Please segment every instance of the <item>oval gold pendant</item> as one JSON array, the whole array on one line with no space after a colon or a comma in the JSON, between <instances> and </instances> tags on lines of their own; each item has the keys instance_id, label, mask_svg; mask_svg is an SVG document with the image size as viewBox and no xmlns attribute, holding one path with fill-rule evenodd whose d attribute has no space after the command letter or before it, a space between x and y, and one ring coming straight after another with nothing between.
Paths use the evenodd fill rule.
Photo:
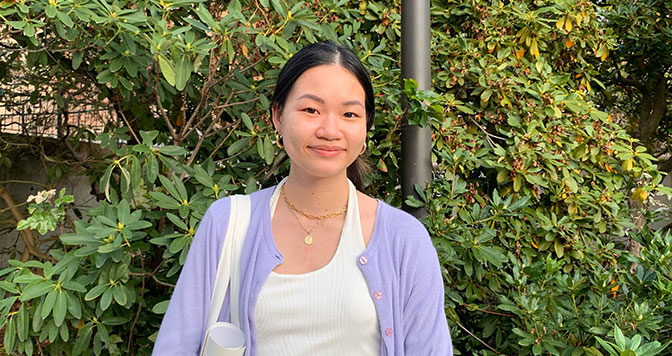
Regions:
<instances>
[{"instance_id":1,"label":"oval gold pendant","mask_svg":"<svg viewBox=\"0 0 672 356\"><path fill-rule=\"evenodd\" d=\"M313 243L313 239L311 235L306 235L304 239L304 243L307 245L311 245Z\"/></svg>"}]
</instances>

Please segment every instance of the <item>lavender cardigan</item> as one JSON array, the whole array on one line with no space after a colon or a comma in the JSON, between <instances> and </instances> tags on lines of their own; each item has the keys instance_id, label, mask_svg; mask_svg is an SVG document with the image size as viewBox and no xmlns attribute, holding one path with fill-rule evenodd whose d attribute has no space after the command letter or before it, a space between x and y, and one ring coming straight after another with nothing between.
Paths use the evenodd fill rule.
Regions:
<instances>
[{"instance_id":1,"label":"lavender cardigan","mask_svg":"<svg viewBox=\"0 0 672 356\"><path fill-rule=\"evenodd\" d=\"M377 311L381 335L381 356L452 355L452 346L444 309L444 289L437 255L425 228L411 215L379 201L373 235L366 249L356 261L365 278ZM211 295L219 257L229 218L230 199L224 198L213 203L201 221L160 328L153 352L155 356L195 356L200 354L200 345L204 336ZM267 188L251 195L251 219L241 256L240 325L246 336L247 349L245 355L256 355L255 328L253 317L254 306L262 285L270 273L283 259L272 237L269 202L274 188ZM228 292L218 320L230 321L230 303Z\"/></svg>"}]
</instances>

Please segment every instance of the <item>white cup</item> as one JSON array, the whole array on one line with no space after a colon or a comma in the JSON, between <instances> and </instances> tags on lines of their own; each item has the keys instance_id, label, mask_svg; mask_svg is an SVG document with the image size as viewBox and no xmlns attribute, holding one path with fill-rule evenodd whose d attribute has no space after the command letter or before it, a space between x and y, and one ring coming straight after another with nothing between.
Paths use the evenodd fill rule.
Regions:
<instances>
[{"instance_id":1,"label":"white cup","mask_svg":"<svg viewBox=\"0 0 672 356\"><path fill-rule=\"evenodd\" d=\"M203 348L202 356L243 356L245 349L245 336L241 329L234 324L223 322L217 322L210 327L207 331L205 344Z\"/></svg>"}]
</instances>

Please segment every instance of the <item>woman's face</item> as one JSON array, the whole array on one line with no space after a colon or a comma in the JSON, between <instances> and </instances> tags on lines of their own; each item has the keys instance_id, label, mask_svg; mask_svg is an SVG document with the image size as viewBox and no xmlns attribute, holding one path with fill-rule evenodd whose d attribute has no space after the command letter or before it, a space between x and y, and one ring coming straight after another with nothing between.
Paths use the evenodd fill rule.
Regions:
<instances>
[{"instance_id":1,"label":"woman's face","mask_svg":"<svg viewBox=\"0 0 672 356\"><path fill-rule=\"evenodd\" d=\"M352 73L339 64L316 66L305 71L295 82L281 110L276 106L273 107L273 123L282 136L285 149L291 160L291 172L318 178L323 178L341 175L347 176L346 169L357 157L363 149L366 137L366 127L365 92L358 80Z\"/></svg>"}]
</instances>

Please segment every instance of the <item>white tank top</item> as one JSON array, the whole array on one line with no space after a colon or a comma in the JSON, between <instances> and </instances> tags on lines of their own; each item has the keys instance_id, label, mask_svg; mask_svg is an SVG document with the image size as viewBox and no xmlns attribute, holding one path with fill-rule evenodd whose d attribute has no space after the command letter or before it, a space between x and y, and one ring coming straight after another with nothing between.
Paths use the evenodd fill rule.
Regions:
<instances>
[{"instance_id":1,"label":"white tank top","mask_svg":"<svg viewBox=\"0 0 672 356\"><path fill-rule=\"evenodd\" d=\"M380 355L380 329L375 307L364 278L356 263L358 257L365 249L359 216L356 189L350 181L350 187L347 212L338 247L331 261L325 266L315 271L298 275L271 273L260 290L253 315L256 326L256 342L258 356L347 355ZM284 181L276 188L271 200L271 215L277 204L280 187Z\"/></svg>"}]
</instances>

